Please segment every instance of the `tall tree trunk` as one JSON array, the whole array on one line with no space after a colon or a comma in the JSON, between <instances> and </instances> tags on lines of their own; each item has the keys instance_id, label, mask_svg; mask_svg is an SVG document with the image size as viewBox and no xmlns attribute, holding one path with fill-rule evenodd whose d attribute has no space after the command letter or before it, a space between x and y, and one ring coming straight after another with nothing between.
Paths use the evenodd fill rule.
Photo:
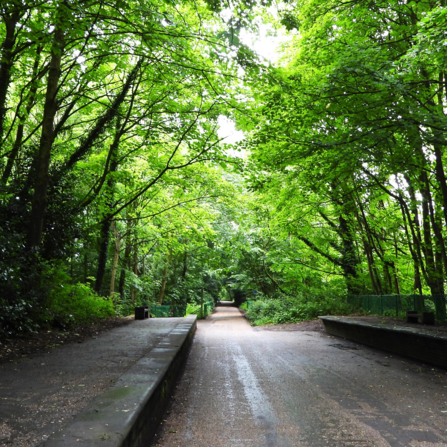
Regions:
<instances>
[{"instance_id":1,"label":"tall tree trunk","mask_svg":"<svg viewBox=\"0 0 447 447\"><path fill-rule=\"evenodd\" d=\"M420 136L420 129L415 126L414 131L413 139L411 143L415 149L416 159L419 163L420 167L420 171L417 180L418 188L422 198L421 209L422 207L422 236L421 243L424 254L425 262L425 273L424 278L431 291L431 293L435 295L443 293L443 284L441 284L440 277L442 278L443 264L447 272L447 259L441 231L436 221L427 173L425 169L429 166L424 153L422 140ZM416 217L417 208L415 195L410 182L409 186L411 197L413 211ZM443 247L438 246L433 250L434 247L431 233L432 229L435 235L435 245L437 240Z\"/></svg>"},{"instance_id":2,"label":"tall tree trunk","mask_svg":"<svg viewBox=\"0 0 447 447\"><path fill-rule=\"evenodd\" d=\"M361 293L356 282L358 276L356 268L359 261L357 258L352 232L348 220L342 215L339 216L339 233L341 237L343 248L341 266L347 282L348 293L350 294L357 295Z\"/></svg>"},{"instance_id":3,"label":"tall tree trunk","mask_svg":"<svg viewBox=\"0 0 447 447\"><path fill-rule=\"evenodd\" d=\"M434 144L436 162L435 169L436 173L436 177L440 187L442 198L442 205L444 221L446 228L447 226L447 185L445 173L443 165L442 156L442 152L440 144Z\"/></svg>"},{"instance_id":4,"label":"tall tree trunk","mask_svg":"<svg viewBox=\"0 0 447 447\"><path fill-rule=\"evenodd\" d=\"M438 286L439 286L438 278L433 248L431 232L429 204L428 202L429 198L427 197L425 188L421 188L420 192L422 196L422 219L423 241L424 252L426 260L426 267L428 283L432 294L436 295L440 293Z\"/></svg>"},{"instance_id":5,"label":"tall tree trunk","mask_svg":"<svg viewBox=\"0 0 447 447\"><path fill-rule=\"evenodd\" d=\"M110 291L110 297L116 310L116 301L114 296L115 282L119 256L121 239L116 229L116 221L113 221L111 226L115 244L114 245L114 254L112 262L111 274Z\"/></svg>"},{"instance_id":6,"label":"tall tree trunk","mask_svg":"<svg viewBox=\"0 0 447 447\"><path fill-rule=\"evenodd\" d=\"M414 264L414 284L413 289L414 291L418 291L420 295L423 295L422 286L421 277L418 264Z\"/></svg>"},{"instance_id":7,"label":"tall tree trunk","mask_svg":"<svg viewBox=\"0 0 447 447\"><path fill-rule=\"evenodd\" d=\"M392 277L390 273L390 263L386 260L383 264L383 268L386 287L386 291L385 289L386 294L392 294L393 290L393 286Z\"/></svg>"},{"instance_id":8,"label":"tall tree trunk","mask_svg":"<svg viewBox=\"0 0 447 447\"><path fill-rule=\"evenodd\" d=\"M443 270L442 266L445 265L444 262L445 260L441 251L446 249L443 241L441 239L435 238L436 255L436 259L438 267L438 285L439 295L436 300L436 310L437 318L441 320L446 320L446 303L444 283L444 279L446 274L446 270ZM435 219L440 228L442 220L441 217L441 213L438 206L436 210Z\"/></svg>"},{"instance_id":9,"label":"tall tree trunk","mask_svg":"<svg viewBox=\"0 0 447 447\"><path fill-rule=\"evenodd\" d=\"M355 212L356 202L352 192L348 189L346 184L334 180L331 185L332 201L339 206L338 227L334 228L337 232L341 240L341 259L340 266L343 271L343 275L346 280L348 294L357 295L361 294L362 290L358 283L358 273L357 269L359 265L360 261L357 256L356 247L352 225L355 220Z\"/></svg>"},{"instance_id":10,"label":"tall tree trunk","mask_svg":"<svg viewBox=\"0 0 447 447\"><path fill-rule=\"evenodd\" d=\"M101 294L103 281L107 262L109 241L110 237L111 219L106 217L102 224L100 236L100 247L95 287L96 293ZM110 147L109 152L111 155L111 161L109 174L117 171L118 163L118 148L121 135L120 128L120 123L118 119L116 130L115 137ZM111 211L113 207L115 181L112 176L107 179L107 188L105 194L108 195L108 203L105 203Z\"/></svg>"},{"instance_id":11,"label":"tall tree trunk","mask_svg":"<svg viewBox=\"0 0 447 447\"><path fill-rule=\"evenodd\" d=\"M44 108L43 113L42 128L38 154L36 162L36 176L31 208L31 216L28 237L28 245L30 249L40 245L47 202L47 193L49 177L49 167L52 147L54 140L54 121L58 106L57 95L59 85L58 85L61 73L61 61L64 48L64 30L63 23L65 22L62 18L65 12L61 12L58 17L54 34L54 40L51 55Z\"/></svg>"},{"instance_id":12,"label":"tall tree trunk","mask_svg":"<svg viewBox=\"0 0 447 447\"><path fill-rule=\"evenodd\" d=\"M398 267L397 267L395 262L394 261L392 262L393 268L393 276L395 289L395 293L400 296L400 287L398 273ZM394 233L394 239L395 257L397 261L398 259L398 245L397 243L396 236Z\"/></svg>"},{"instance_id":13,"label":"tall tree trunk","mask_svg":"<svg viewBox=\"0 0 447 447\"><path fill-rule=\"evenodd\" d=\"M15 34L17 23L20 17L20 12L15 12L10 15L7 14L3 15L3 21L5 25L6 35L1 47L0 58L1 63L0 64L0 149L2 145L4 129L4 125L7 109L6 105L7 95L11 78L11 70L13 63L13 50L15 42Z\"/></svg>"},{"instance_id":14,"label":"tall tree trunk","mask_svg":"<svg viewBox=\"0 0 447 447\"><path fill-rule=\"evenodd\" d=\"M102 292L102 286L105 274L106 267L108 255L108 250L110 238L111 221L108 219L103 222L101 227L100 236L100 241L98 263L96 276L95 287L95 292L100 296Z\"/></svg>"},{"instance_id":15,"label":"tall tree trunk","mask_svg":"<svg viewBox=\"0 0 447 447\"><path fill-rule=\"evenodd\" d=\"M447 272L447 260L444 239L441 229L441 219L439 219L439 213L435 213L433 205L433 198L430 191L430 185L425 170L421 175L423 182L422 187L424 190L424 198L425 196L429 208L430 220L435 237L434 239L436 264L435 265L435 275L437 278L439 293L443 294L444 289L443 282L444 272Z\"/></svg>"},{"instance_id":16,"label":"tall tree trunk","mask_svg":"<svg viewBox=\"0 0 447 447\"><path fill-rule=\"evenodd\" d=\"M138 247L137 242L135 237L134 242L134 246L133 267L133 272L136 278L137 276L138 278ZM137 288L133 287L131 293L131 300L134 305L136 305L137 295L138 291Z\"/></svg>"},{"instance_id":17,"label":"tall tree trunk","mask_svg":"<svg viewBox=\"0 0 447 447\"><path fill-rule=\"evenodd\" d=\"M442 208L443 210L444 223L447 228L447 185L445 173L443 165L443 143L439 143L444 141L444 136L440 131L435 131L434 135L437 142L433 143L435 158L435 168L436 178L439 185L441 200L437 200ZM440 70L439 75L439 86L436 87L438 100L436 105L433 97L428 103L436 109L439 116L444 116L444 103L445 105L444 90L447 94L447 89L445 89L445 83L447 79L444 72ZM445 1L442 0L440 5L445 6ZM427 83L427 88L431 90L430 83Z\"/></svg>"},{"instance_id":18,"label":"tall tree trunk","mask_svg":"<svg viewBox=\"0 0 447 447\"><path fill-rule=\"evenodd\" d=\"M84 274L84 284L87 284L88 272L88 257L86 252L84 252L83 262Z\"/></svg>"},{"instance_id":19,"label":"tall tree trunk","mask_svg":"<svg viewBox=\"0 0 447 447\"><path fill-rule=\"evenodd\" d=\"M419 257L414 246L414 237L412 243L408 227L412 223L407 224L407 216L406 209L404 206L404 200L401 194L399 196L399 203L402 215L404 225L405 235L407 240L407 244L409 248L413 260L414 274L414 282L413 291L418 290L422 296L422 286L420 272L419 263L420 265ZM412 230L412 234L414 235L414 230Z\"/></svg>"},{"instance_id":20,"label":"tall tree trunk","mask_svg":"<svg viewBox=\"0 0 447 447\"><path fill-rule=\"evenodd\" d=\"M357 219L367 261L369 274L372 286L376 295L382 295L382 288L380 278L374 260L374 256L372 247L371 243L373 243L371 233L364 211L360 198L357 195L357 204L354 208L354 213ZM357 207L361 210L361 215L357 212Z\"/></svg>"},{"instance_id":21,"label":"tall tree trunk","mask_svg":"<svg viewBox=\"0 0 447 447\"><path fill-rule=\"evenodd\" d=\"M189 251L185 250L183 260L183 264L182 273L181 275L183 283L186 281L187 268L187 264L188 252Z\"/></svg>"},{"instance_id":22,"label":"tall tree trunk","mask_svg":"<svg viewBox=\"0 0 447 447\"><path fill-rule=\"evenodd\" d=\"M422 197L422 209L423 217L422 224L425 250L427 276L428 280L428 285L431 289L431 293L435 295L443 294L444 290L443 283L443 270L447 272L447 260L443 238L443 236L435 215L429 181L424 167L428 166L425 155L422 148L422 144L418 144L418 158L422 166L421 172L419 176L419 190ZM431 230L433 230L435 236L433 245Z\"/></svg>"},{"instance_id":23,"label":"tall tree trunk","mask_svg":"<svg viewBox=\"0 0 447 447\"><path fill-rule=\"evenodd\" d=\"M158 299L158 303L160 306L163 302L163 298L164 299L167 280L168 278L169 268L172 252L171 246L169 245L164 268L162 280L161 287Z\"/></svg>"},{"instance_id":24,"label":"tall tree trunk","mask_svg":"<svg viewBox=\"0 0 447 447\"><path fill-rule=\"evenodd\" d=\"M126 226L126 234L125 245L124 258L122 264L123 267L121 268L119 282L119 293L122 299L124 298L125 280L126 274L126 270L129 266L130 261L130 257L132 250L132 245L131 241L132 235L132 221L129 217L129 212L130 211L126 210L127 219Z\"/></svg>"},{"instance_id":25,"label":"tall tree trunk","mask_svg":"<svg viewBox=\"0 0 447 447\"><path fill-rule=\"evenodd\" d=\"M8 156L7 163L2 176L2 182L6 184L10 176L15 161L22 145L23 134L25 123L25 121L34 105L36 95L38 86L38 70L42 48L40 45L36 51L36 55L33 68L33 77L34 81L30 89L26 106L24 112L19 113L19 123L17 127L15 142L11 151Z\"/></svg>"},{"instance_id":26,"label":"tall tree trunk","mask_svg":"<svg viewBox=\"0 0 447 447\"><path fill-rule=\"evenodd\" d=\"M404 217L406 213L408 218L408 223L413 239L414 253L418 262L418 270L421 269L425 281L428 285L429 280L425 263L425 255L424 246L422 242L419 220L419 214L418 212L415 191L410 178L406 176L406 180L408 184L408 189L410 196L410 205L408 210L404 201L401 201Z\"/></svg>"}]
</instances>

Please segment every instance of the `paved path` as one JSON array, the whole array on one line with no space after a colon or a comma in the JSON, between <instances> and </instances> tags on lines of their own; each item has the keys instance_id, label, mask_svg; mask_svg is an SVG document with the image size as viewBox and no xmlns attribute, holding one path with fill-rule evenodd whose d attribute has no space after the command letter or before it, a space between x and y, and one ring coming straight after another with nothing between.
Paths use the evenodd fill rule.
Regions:
<instances>
[{"instance_id":1,"label":"paved path","mask_svg":"<svg viewBox=\"0 0 447 447\"><path fill-rule=\"evenodd\" d=\"M217 307L215 313L205 321L199 322L192 350L183 376L178 386L165 422L159 430L154 446L170 447L327 446L425 446L447 446L447 378L446 371L430 367L318 332L276 332L250 327L237 309L232 307Z\"/></svg>"}]
</instances>

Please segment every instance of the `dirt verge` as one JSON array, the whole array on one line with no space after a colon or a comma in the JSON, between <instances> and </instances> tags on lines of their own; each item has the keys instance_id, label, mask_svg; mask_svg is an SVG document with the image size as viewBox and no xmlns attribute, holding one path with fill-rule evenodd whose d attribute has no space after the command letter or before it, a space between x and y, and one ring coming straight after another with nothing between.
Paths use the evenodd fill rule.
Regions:
<instances>
[{"instance_id":1,"label":"dirt verge","mask_svg":"<svg viewBox=\"0 0 447 447\"><path fill-rule=\"evenodd\" d=\"M88 325L78 326L67 330L51 329L41 330L34 334L28 334L22 337L8 340L4 340L0 342L0 364L11 361L16 361L30 355L45 353L54 348L71 343L77 343L96 336L108 330L128 324L133 320L133 316L128 317L117 317L101 320Z\"/></svg>"}]
</instances>

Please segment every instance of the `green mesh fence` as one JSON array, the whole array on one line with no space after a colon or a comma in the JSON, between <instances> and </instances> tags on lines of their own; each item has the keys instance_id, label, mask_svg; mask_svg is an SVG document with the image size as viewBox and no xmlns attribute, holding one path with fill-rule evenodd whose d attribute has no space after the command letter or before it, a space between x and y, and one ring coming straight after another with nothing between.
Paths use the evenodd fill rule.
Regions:
<instances>
[{"instance_id":1,"label":"green mesh fence","mask_svg":"<svg viewBox=\"0 0 447 447\"><path fill-rule=\"evenodd\" d=\"M364 295L358 296L350 295L347 299L348 303L355 308L361 310L374 314L382 315L384 314L392 316L404 317L407 310L415 310L419 312L429 311L435 313L436 320L441 321L445 321L446 317L446 295Z\"/></svg>"},{"instance_id":2,"label":"green mesh fence","mask_svg":"<svg viewBox=\"0 0 447 447\"><path fill-rule=\"evenodd\" d=\"M151 312L150 312L153 317L159 317L157 318L166 317L185 317L187 305L152 305L151 308Z\"/></svg>"}]
</instances>

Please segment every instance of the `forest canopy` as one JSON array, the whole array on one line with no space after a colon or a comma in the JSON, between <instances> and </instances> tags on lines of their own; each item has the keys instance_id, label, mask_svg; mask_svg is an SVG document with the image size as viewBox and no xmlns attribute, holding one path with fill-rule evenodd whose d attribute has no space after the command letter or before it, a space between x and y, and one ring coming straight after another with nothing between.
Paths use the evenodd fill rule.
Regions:
<instances>
[{"instance_id":1,"label":"forest canopy","mask_svg":"<svg viewBox=\"0 0 447 447\"><path fill-rule=\"evenodd\" d=\"M116 314L128 315L136 305L196 303L201 289L211 302L223 297L287 302L286 308L301 309L294 318L315 317L320 312L346 311L345 295L430 294L444 297L446 271L447 185L445 175L445 131L447 10L441 1L349 2L306 0L298 2L242 1L229 3L210 1L12 1L0 5L0 252L0 335L31 331L46 325L68 325ZM242 35L256 36L262 27L285 37L278 62L273 64L254 52ZM218 128L221 116L230 117L245 134L244 140L228 146Z\"/></svg>"}]
</instances>

